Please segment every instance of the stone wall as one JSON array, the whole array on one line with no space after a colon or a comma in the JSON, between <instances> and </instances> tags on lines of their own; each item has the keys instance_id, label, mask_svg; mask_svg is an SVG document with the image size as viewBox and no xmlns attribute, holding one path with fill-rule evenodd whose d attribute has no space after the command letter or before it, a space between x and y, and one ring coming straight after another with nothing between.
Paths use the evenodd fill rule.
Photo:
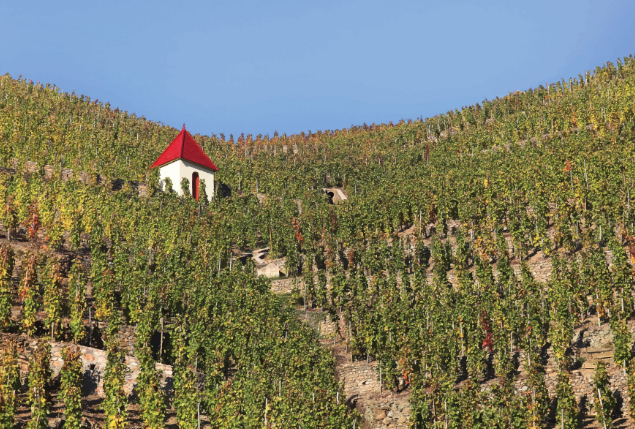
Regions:
<instances>
[{"instance_id":1,"label":"stone wall","mask_svg":"<svg viewBox=\"0 0 635 429\"><path fill-rule=\"evenodd\" d=\"M358 361L339 365L337 369L337 373L340 380L345 383L345 391L347 400L357 398L363 396L368 396L376 394L380 394L380 386L378 378L377 366L377 362Z\"/></svg>"},{"instance_id":2,"label":"stone wall","mask_svg":"<svg viewBox=\"0 0 635 429\"><path fill-rule=\"evenodd\" d=\"M296 282L296 278L283 278L285 279L275 280L271 281L271 292L281 294L291 293ZM298 288L302 291L303 284L298 278L297 282Z\"/></svg>"},{"instance_id":3,"label":"stone wall","mask_svg":"<svg viewBox=\"0 0 635 429\"><path fill-rule=\"evenodd\" d=\"M83 379L83 394L103 397L104 393L103 388L104 375L107 362L107 352L99 349L80 346L84 374ZM0 348L9 341L16 341L18 348L18 359L22 380L26 382L29 361L37 344L36 340L14 335L2 334L0 338ZM140 371L138 359L133 356L126 356L126 361L129 371L126 375L124 389L127 394L133 394ZM70 345L69 343L51 342L51 366L54 376L58 375L63 365L61 352L63 348ZM172 390L173 375L171 366L157 363L155 368L161 372L161 385L170 394Z\"/></svg>"},{"instance_id":4,"label":"stone wall","mask_svg":"<svg viewBox=\"0 0 635 429\"><path fill-rule=\"evenodd\" d=\"M593 379L597 362L602 360L607 366L607 371L609 375L613 394L621 405L621 411L624 416L629 415L628 408L630 402L627 393L627 380L623 369L618 367L613 359L614 351L612 343L612 334L608 323L597 326L597 318L586 320L584 324L578 327L572 342L574 346L572 348L573 358L582 364L575 365L576 369L571 370L571 381L578 404L585 405L587 415L594 415L595 413L591 405L593 394ZM555 397L558 369L558 365L550 348L547 354L546 374L545 381L550 397ZM520 374L515 383L516 389L520 392L527 391L525 367L526 356L523 350L516 353L520 364ZM629 324L630 332L635 334L635 324L632 320Z\"/></svg>"},{"instance_id":5,"label":"stone wall","mask_svg":"<svg viewBox=\"0 0 635 429\"><path fill-rule=\"evenodd\" d=\"M326 320L319 323L319 333L321 338L331 339L335 338L338 332L337 324L328 320Z\"/></svg>"},{"instance_id":6,"label":"stone wall","mask_svg":"<svg viewBox=\"0 0 635 429\"><path fill-rule=\"evenodd\" d=\"M92 175L86 172L78 172L76 178L81 182L87 184L92 182L99 185L108 185L114 190L122 189L127 183L132 189L137 190L140 197L146 197L148 194L148 185L144 183L140 183L132 181L127 182L121 179L115 179L106 184L106 177L96 174ZM52 179L57 174L59 174L59 178L65 182L76 176L72 169L62 169L59 172L54 166L46 165L43 168L44 177L48 180ZM1 168L0 173L9 174L16 174L21 168L20 161L14 158L9 161L12 168ZM32 174L39 172L39 164L27 160L24 166L26 172Z\"/></svg>"},{"instance_id":7,"label":"stone wall","mask_svg":"<svg viewBox=\"0 0 635 429\"><path fill-rule=\"evenodd\" d=\"M404 429L408 427L408 422L411 411L411 407L409 401L409 394L405 394L393 395L389 393L375 397L357 407L359 412L363 415L364 422L361 429L382 429L386 428L395 429Z\"/></svg>"},{"instance_id":8,"label":"stone wall","mask_svg":"<svg viewBox=\"0 0 635 429\"><path fill-rule=\"evenodd\" d=\"M404 429L408 427L408 421L410 414L409 389L397 394L390 391L382 390L379 382L378 363L371 358L370 361L365 360L351 361L351 356L348 352L344 341L346 337L345 324L342 318L337 322L325 321L321 323L321 342L323 346L330 348L335 358L335 370L337 378L344 383L344 397L348 405L356 408L364 418L360 427L364 429L380 429L384 428L399 429Z\"/></svg>"},{"instance_id":9,"label":"stone wall","mask_svg":"<svg viewBox=\"0 0 635 429\"><path fill-rule=\"evenodd\" d=\"M411 409L409 402L410 391L407 389L398 394L380 390L377 368L377 362L363 360L351 362L350 354L345 353L345 346L342 338L345 337L344 324L327 320L320 323L320 331L323 345L331 348L336 360L336 372L338 379L344 383L344 392L347 403L356 407L364 417L363 428L371 429L390 428L407 428ZM591 316L575 328L571 351L575 369L571 371L571 382L578 403L589 417L595 415L592 405L593 391L593 378L598 360L606 363L613 394L621 408L621 412L624 417L628 416L629 399L627 393L627 382L624 370L618 367L613 360L614 349L612 343L612 334L608 322L598 325L597 316ZM546 384L550 397L555 398L558 368L552 349L548 349L545 356ZM519 374L516 378L515 386L519 394L528 393L525 368L526 356L524 350L514 350L514 357L518 363ZM635 321L629 321L630 332L635 336ZM489 389L494 379L482 384L482 389Z\"/></svg>"},{"instance_id":10,"label":"stone wall","mask_svg":"<svg viewBox=\"0 0 635 429\"><path fill-rule=\"evenodd\" d=\"M613 360L612 336L608 322L598 326L596 319L589 319L577 328L572 347L573 360L579 362L571 372L571 382L578 404L585 409L586 415L595 416L592 405L593 391L593 378L597 362L601 361L606 363L613 394L621 408L621 412L624 417L628 416L629 399L627 393L627 382L624 370L618 367ZM345 384L346 397L350 404L355 404L364 417L364 428L372 429L389 428L406 428L410 413L409 394L408 390L396 395L384 392L380 396L376 362L365 363L365 361L350 363L339 358L336 368L338 376ZM547 355L545 380L548 392L553 399L556 395L556 389L558 366L552 350L548 349ZM519 393L528 393L525 368L526 356L524 350L517 350L514 357L518 360L520 373L515 382L515 387ZM635 323L629 322L631 333L635 333ZM489 389L490 382L482 384L482 389ZM628 424L632 423L629 418Z\"/></svg>"},{"instance_id":11,"label":"stone wall","mask_svg":"<svg viewBox=\"0 0 635 429\"><path fill-rule=\"evenodd\" d=\"M339 380L344 383L344 392L347 404L356 408L363 417L363 423L361 427L365 429L380 429L385 428L404 429L408 427L408 422L411 407L409 402L410 392L406 391L396 394L390 391L382 390L379 382L378 371L378 363L374 361L367 362L366 360L351 362L350 355L346 354L342 342L332 348L336 358L336 374Z\"/></svg>"}]
</instances>

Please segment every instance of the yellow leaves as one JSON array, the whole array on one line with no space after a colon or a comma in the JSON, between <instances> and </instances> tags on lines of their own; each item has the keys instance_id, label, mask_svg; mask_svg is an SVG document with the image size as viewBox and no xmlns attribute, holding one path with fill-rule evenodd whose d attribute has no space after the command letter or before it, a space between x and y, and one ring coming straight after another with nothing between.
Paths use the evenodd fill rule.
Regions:
<instances>
[{"instance_id":1,"label":"yellow leaves","mask_svg":"<svg viewBox=\"0 0 635 429\"><path fill-rule=\"evenodd\" d=\"M577 116L575 111L574 111L571 113L570 120L572 126L577 128L578 126L578 121Z\"/></svg>"},{"instance_id":2,"label":"yellow leaves","mask_svg":"<svg viewBox=\"0 0 635 429\"><path fill-rule=\"evenodd\" d=\"M125 427L125 420L124 416L112 416L108 422L107 424L107 428L110 429L119 429Z\"/></svg>"}]
</instances>

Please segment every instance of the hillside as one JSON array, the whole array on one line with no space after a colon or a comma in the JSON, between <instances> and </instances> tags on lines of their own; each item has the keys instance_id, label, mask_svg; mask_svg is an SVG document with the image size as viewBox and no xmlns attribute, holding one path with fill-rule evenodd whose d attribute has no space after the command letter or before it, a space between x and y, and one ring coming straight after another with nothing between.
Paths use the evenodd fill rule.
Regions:
<instances>
[{"instance_id":1,"label":"hillside","mask_svg":"<svg viewBox=\"0 0 635 429\"><path fill-rule=\"evenodd\" d=\"M99 389L90 392L106 411L85 424L123 428L125 420L115 418L129 402L130 424L159 429L167 423L194 429L200 422L211 427L517 427L632 427L630 398L635 399L635 364L632 353L633 338L635 231L630 196L635 176L635 63L631 56L572 78L420 120L278 136L193 136L219 168L218 179L232 188L232 197L217 195L208 206L160 189L157 171L147 169L179 131L51 86L0 76L0 194L3 241L0 251L0 324L3 333L2 402L23 401L36 382L58 395L65 384L36 376L51 354L43 351L52 337L54 351L74 341L84 347L80 354L106 358ZM256 275L260 262L249 257L267 247L267 260L283 262L288 304L271 292L272 282ZM17 421L20 426L54 403L58 419L70 406L37 397ZM139 368L136 384L126 380L125 367L134 361ZM9 384L18 358L23 362L20 383ZM326 316L330 322L310 323L309 314ZM12 354L11 344L38 344L20 349Z\"/></svg>"}]
</instances>

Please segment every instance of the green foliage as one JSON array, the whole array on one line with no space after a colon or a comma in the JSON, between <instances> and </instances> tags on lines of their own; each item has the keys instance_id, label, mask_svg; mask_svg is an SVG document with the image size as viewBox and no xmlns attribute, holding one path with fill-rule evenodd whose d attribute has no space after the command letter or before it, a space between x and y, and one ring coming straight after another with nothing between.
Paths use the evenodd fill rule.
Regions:
<instances>
[{"instance_id":1,"label":"green foliage","mask_svg":"<svg viewBox=\"0 0 635 429\"><path fill-rule=\"evenodd\" d=\"M607 428L611 428L613 426L612 422L613 420L611 416L616 406L616 400L613 395L611 389L609 377L606 369L606 365L603 362L599 361L597 362L593 381L593 405L598 423Z\"/></svg>"},{"instance_id":2,"label":"green foliage","mask_svg":"<svg viewBox=\"0 0 635 429\"><path fill-rule=\"evenodd\" d=\"M550 281L549 290L552 314L550 331L549 331L555 357L560 369L568 369L570 364L568 356L566 352L570 345L573 334L574 319L571 313L571 296L572 298L571 284L567 279L568 270L567 261L555 255L552 259L552 275Z\"/></svg>"},{"instance_id":3,"label":"green foliage","mask_svg":"<svg viewBox=\"0 0 635 429\"><path fill-rule=\"evenodd\" d=\"M85 288L85 273L80 259L75 259L68 276L68 289L67 302L70 309L70 318L69 325L74 343L80 342L86 335L86 330L83 323L83 315L86 309Z\"/></svg>"},{"instance_id":4,"label":"green foliage","mask_svg":"<svg viewBox=\"0 0 635 429\"><path fill-rule=\"evenodd\" d=\"M175 366L174 381L175 396L173 404L176 411L180 428L188 429L192 429L196 428L198 423L197 418L200 407L201 397L197 387L197 377L193 370L181 363Z\"/></svg>"},{"instance_id":5,"label":"green foliage","mask_svg":"<svg viewBox=\"0 0 635 429\"><path fill-rule=\"evenodd\" d=\"M161 388L160 381L160 373L156 368L149 345L149 341L151 337L152 331L154 313L151 302L142 315L137 329L136 344L137 355L139 359L139 363L140 373L138 377L137 388L140 414L146 428L151 429L159 429L165 427L166 398Z\"/></svg>"},{"instance_id":6,"label":"green foliage","mask_svg":"<svg viewBox=\"0 0 635 429\"><path fill-rule=\"evenodd\" d=\"M529 357L527 371L527 386L529 387L528 406L528 418L530 427L542 427L548 413L549 409L550 400L545 381L545 370L537 355L531 351Z\"/></svg>"},{"instance_id":7,"label":"green foliage","mask_svg":"<svg viewBox=\"0 0 635 429\"><path fill-rule=\"evenodd\" d=\"M616 364L621 367L626 368L626 363L631 361L632 336L625 319L621 318L612 318L610 324L613 335L612 341L614 346L614 360Z\"/></svg>"},{"instance_id":8,"label":"green foliage","mask_svg":"<svg viewBox=\"0 0 635 429\"><path fill-rule=\"evenodd\" d=\"M166 193L174 193L173 183L169 177L168 177L164 179L164 189Z\"/></svg>"},{"instance_id":9,"label":"green foliage","mask_svg":"<svg viewBox=\"0 0 635 429\"><path fill-rule=\"evenodd\" d=\"M199 200L198 198L199 203L203 206L207 206L209 203L208 204L209 198L207 192L207 188L206 186L205 179L200 179L199 182Z\"/></svg>"},{"instance_id":10,"label":"green foliage","mask_svg":"<svg viewBox=\"0 0 635 429\"><path fill-rule=\"evenodd\" d=\"M31 419L26 427L29 429L44 429L48 427L48 422L47 417L50 411L51 403L49 386L51 375L50 362L51 352L51 348L48 342L41 340L38 343L32 357L29 362L28 377L28 381L27 402L31 410Z\"/></svg>"},{"instance_id":11,"label":"green foliage","mask_svg":"<svg viewBox=\"0 0 635 429\"><path fill-rule=\"evenodd\" d=\"M18 223L18 214L15 208L15 196L12 191L11 184L7 182L5 175L0 180L0 196L1 200L0 207L0 219L2 220L2 224L7 228L7 238L10 242L12 237L12 232L15 234Z\"/></svg>"},{"instance_id":12,"label":"green foliage","mask_svg":"<svg viewBox=\"0 0 635 429\"><path fill-rule=\"evenodd\" d=\"M44 291L43 296L43 306L46 313L45 323L45 327L50 330L52 339L56 333L60 331L62 316L64 310L62 301L64 293L62 282L61 268L59 262L53 257L47 257L45 269L42 278L43 287Z\"/></svg>"},{"instance_id":13,"label":"green foliage","mask_svg":"<svg viewBox=\"0 0 635 429\"><path fill-rule=\"evenodd\" d=\"M112 266L107 259L107 250L105 244L99 243L102 245L96 245L92 247L92 256L91 271L90 275L93 286L96 304L95 315L96 319L108 319L114 313L116 285L116 277Z\"/></svg>"},{"instance_id":14,"label":"green foliage","mask_svg":"<svg viewBox=\"0 0 635 429\"><path fill-rule=\"evenodd\" d=\"M127 425L127 407L128 403L127 396L124 390L125 378L128 369L126 365L124 352L119 347L116 341L111 341L108 345L108 353L106 367L104 375L104 396L103 407L105 414L105 427L108 429L124 429Z\"/></svg>"},{"instance_id":15,"label":"green foliage","mask_svg":"<svg viewBox=\"0 0 635 429\"><path fill-rule=\"evenodd\" d=\"M8 342L0 355L0 427L5 428L13 428L18 404L18 395L21 384L18 361L17 348L16 344L12 342Z\"/></svg>"},{"instance_id":16,"label":"green foliage","mask_svg":"<svg viewBox=\"0 0 635 429\"><path fill-rule=\"evenodd\" d=\"M191 197L192 197L190 187L190 183L188 179L184 177L182 179L180 184L181 188L182 195L184 198Z\"/></svg>"},{"instance_id":17,"label":"green foliage","mask_svg":"<svg viewBox=\"0 0 635 429\"><path fill-rule=\"evenodd\" d=\"M166 408L165 397L161 390L159 378L159 373L154 367L154 362L145 360L140 366L140 371L137 388L138 388L140 414L144 423L144 427L151 429L159 429L165 427L165 412Z\"/></svg>"},{"instance_id":18,"label":"green foliage","mask_svg":"<svg viewBox=\"0 0 635 429\"><path fill-rule=\"evenodd\" d=\"M14 265L14 255L12 247L9 245L2 245L0 248L0 329L4 330L10 325L11 307L13 303L13 296L14 286L12 276Z\"/></svg>"},{"instance_id":19,"label":"green foliage","mask_svg":"<svg viewBox=\"0 0 635 429\"><path fill-rule=\"evenodd\" d=\"M22 273L19 285L19 299L23 304L22 327L28 336L32 334L36 320L36 313L40 307L38 300L39 294L39 284L37 272L36 255L28 252L22 260Z\"/></svg>"},{"instance_id":20,"label":"green foliage","mask_svg":"<svg viewBox=\"0 0 635 429\"><path fill-rule=\"evenodd\" d=\"M81 428L82 409L81 397L82 399L82 384L83 372L81 358L81 351L78 346L73 345L63 348L61 354L64 362L60 372L61 386L59 398L64 404L65 428L72 429L77 429Z\"/></svg>"},{"instance_id":21,"label":"green foliage","mask_svg":"<svg viewBox=\"0 0 635 429\"><path fill-rule=\"evenodd\" d=\"M565 371L559 371L557 375L556 394L557 401L556 416L556 426L567 429L576 429L579 427L578 412L578 407L572 387L569 373Z\"/></svg>"},{"instance_id":22,"label":"green foliage","mask_svg":"<svg viewBox=\"0 0 635 429\"><path fill-rule=\"evenodd\" d=\"M196 341L196 338L192 338L192 334L196 336L197 331L196 327L190 327L190 331L189 336L187 327L188 319L180 319L174 331L175 345L173 352L175 356L175 361L173 367L174 379L173 383L174 387L174 394L173 407L175 408L180 428L189 429L193 429L197 427L198 423L197 419L200 408L200 404L202 396L198 390L196 368L198 361L196 357L191 355L196 353L196 346L190 345L188 348L188 342Z\"/></svg>"},{"instance_id":23,"label":"green foliage","mask_svg":"<svg viewBox=\"0 0 635 429\"><path fill-rule=\"evenodd\" d=\"M627 375L627 393L629 400L629 413L631 418L635 418L635 358L632 358L629 363Z\"/></svg>"}]
</instances>

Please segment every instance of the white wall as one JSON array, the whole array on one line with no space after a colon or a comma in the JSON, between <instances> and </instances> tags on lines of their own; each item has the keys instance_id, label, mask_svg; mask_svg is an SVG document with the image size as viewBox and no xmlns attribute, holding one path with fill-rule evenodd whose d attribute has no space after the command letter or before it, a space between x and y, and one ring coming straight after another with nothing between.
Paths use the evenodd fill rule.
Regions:
<instances>
[{"instance_id":1,"label":"white wall","mask_svg":"<svg viewBox=\"0 0 635 429\"><path fill-rule=\"evenodd\" d=\"M190 184L190 190L192 183L192 175L194 172L198 172L199 178L205 180L206 193L210 202L214 194L214 189L215 185L214 180L214 173L210 170L205 169L194 163L184 160L177 160L160 168L160 176L162 181L169 177L171 179L173 186L173 190L182 196L181 183L182 178L187 178Z\"/></svg>"},{"instance_id":2,"label":"white wall","mask_svg":"<svg viewBox=\"0 0 635 429\"><path fill-rule=\"evenodd\" d=\"M160 168L160 178L163 183L163 187L166 192L168 190L165 187L165 179L168 178L172 181L173 189L180 194L181 193L180 186L181 177L180 174L180 159L175 161L169 164L165 165Z\"/></svg>"}]
</instances>

